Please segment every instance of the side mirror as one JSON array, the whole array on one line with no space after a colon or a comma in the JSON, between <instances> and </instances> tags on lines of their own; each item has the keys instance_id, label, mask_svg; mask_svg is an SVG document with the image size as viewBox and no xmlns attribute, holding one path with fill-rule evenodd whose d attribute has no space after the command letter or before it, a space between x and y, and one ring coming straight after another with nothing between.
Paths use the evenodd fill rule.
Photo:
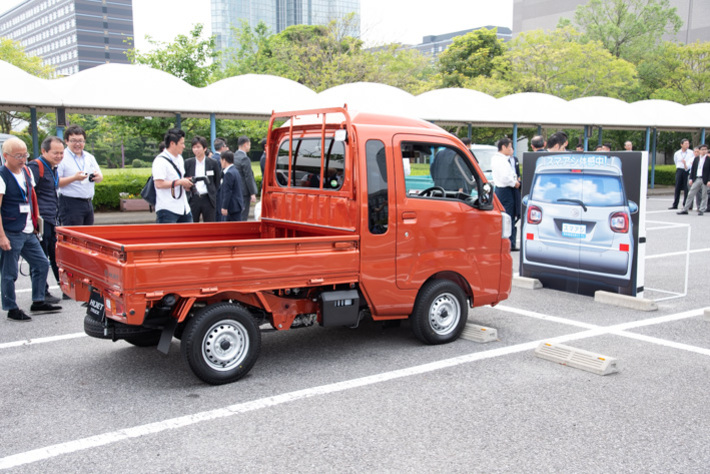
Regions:
<instances>
[{"instance_id":1,"label":"side mirror","mask_svg":"<svg viewBox=\"0 0 710 474\"><path fill-rule=\"evenodd\" d=\"M484 210L489 210L493 209L493 200L492 195L493 189L490 183L486 182L480 186L481 191L478 200L478 205L479 209Z\"/></svg>"},{"instance_id":2,"label":"side mirror","mask_svg":"<svg viewBox=\"0 0 710 474\"><path fill-rule=\"evenodd\" d=\"M347 130L343 129L339 129L335 131L335 133L334 138L336 142L347 142Z\"/></svg>"},{"instance_id":3,"label":"side mirror","mask_svg":"<svg viewBox=\"0 0 710 474\"><path fill-rule=\"evenodd\" d=\"M525 195L522 199L522 204L525 206L527 206L529 201L529 195Z\"/></svg>"},{"instance_id":4,"label":"side mirror","mask_svg":"<svg viewBox=\"0 0 710 474\"><path fill-rule=\"evenodd\" d=\"M638 209L638 204L632 201L629 201L628 204L629 210L631 214L635 214L638 212L639 208Z\"/></svg>"}]
</instances>

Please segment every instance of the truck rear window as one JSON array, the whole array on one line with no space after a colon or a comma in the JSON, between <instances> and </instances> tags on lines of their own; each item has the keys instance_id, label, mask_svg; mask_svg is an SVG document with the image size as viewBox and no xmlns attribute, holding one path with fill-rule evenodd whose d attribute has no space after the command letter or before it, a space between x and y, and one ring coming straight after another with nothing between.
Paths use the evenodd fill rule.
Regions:
<instances>
[{"instance_id":1,"label":"truck rear window","mask_svg":"<svg viewBox=\"0 0 710 474\"><path fill-rule=\"evenodd\" d=\"M323 143L319 137L315 138L298 138L293 140L293 144L287 139L282 142L278 154L276 166L276 176L279 186L301 187L331 190L338 190L342 187L345 158L343 142L337 142L331 138L326 138ZM289 176L289 161L291 165L291 172Z\"/></svg>"}]
</instances>

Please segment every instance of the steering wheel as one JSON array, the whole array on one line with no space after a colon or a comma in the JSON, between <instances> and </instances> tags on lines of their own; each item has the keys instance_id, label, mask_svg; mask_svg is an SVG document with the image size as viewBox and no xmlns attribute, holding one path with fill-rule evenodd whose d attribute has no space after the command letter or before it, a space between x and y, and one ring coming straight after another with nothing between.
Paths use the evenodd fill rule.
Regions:
<instances>
[{"instance_id":1,"label":"steering wheel","mask_svg":"<svg viewBox=\"0 0 710 474\"><path fill-rule=\"evenodd\" d=\"M445 197L446 193L445 189L439 186L432 186L434 187L430 187L423 190L418 193L419 196L431 196L433 197L437 195L437 192L441 197Z\"/></svg>"}]
</instances>

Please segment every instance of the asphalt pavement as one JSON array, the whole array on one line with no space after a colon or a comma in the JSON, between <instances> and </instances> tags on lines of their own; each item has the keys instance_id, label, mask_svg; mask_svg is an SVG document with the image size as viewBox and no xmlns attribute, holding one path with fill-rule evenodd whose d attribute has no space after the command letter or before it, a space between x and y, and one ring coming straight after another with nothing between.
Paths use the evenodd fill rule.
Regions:
<instances>
[{"instance_id":1,"label":"asphalt pavement","mask_svg":"<svg viewBox=\"0 0 710 474\"><path fill-rule=\"evenodd\" d=\"M263 334L261 355L248 376L233 384L217 387L203 384L190 371L182 357L178 339L165 357L153 349L85 337L82 327L85 310L76 301L63 301L60 314L34 315L32 323L17 323L0 318L0 372L3 376L0 404L0 468L23 473L70 472L218 472L325 472L447 472L706 473L710 464L707 393L710 388L710 323L702 316L709 303L707 278L710 265L710 214L680 216L669 210L669 195L652 193L647 200L646 288L646 297L658 299L658 311L643 312L595 303L593 298L554 291L514 288L509 299L497 306L471 309L468 321L498 329L498 341L481 344L462 339L443 346L424 346L413 336L407 321L395 328L366 320L358 329L316 327ZM542 341L557 342L618 359L620 373L601 376L536 358L533 350ZM21 276L17 283L19 304L27 309L31 301L29 277Z\"/></svg>"}]
</instances>

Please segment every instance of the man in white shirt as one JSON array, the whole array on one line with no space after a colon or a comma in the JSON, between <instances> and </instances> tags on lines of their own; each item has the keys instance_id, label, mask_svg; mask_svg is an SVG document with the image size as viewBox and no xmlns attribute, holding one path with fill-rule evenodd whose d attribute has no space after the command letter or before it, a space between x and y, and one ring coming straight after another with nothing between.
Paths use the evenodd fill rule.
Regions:
<instances>
[{"instance_id":1,"label":"man in white shirt","mask_svg":"<svg viewBox=\"0 0 710 474\"><path fill-rule=\"evenodd\" d=\"M515 192L521 184L514 167L511 161L513 156L513 146L512 141L506 137L498 140L498 152L494 154L491 161L492 177L495 187L496 195L505 209L505 211L511 218L511 222L515 222L514 220L516 215L515 208L516 203ZM511 250L517 250L516 241L516 228L514 225L510 236Z\"/></svg>"},{"instance_id":2,"label":"man in white shirt","mask_svg":"<svg viewBox=\"0 0 710 474\"><path fill-rule=\"evenodd\" d=\"M701 192L701 203L698 209L698 215L702 216L707 207L708 186L710 185L710 159L707 155L708 151L708 145L702 144L699 148L700 154L693 162L690 172L690 177L689 182L691 185L688 195L688 199L682 210L676 214L688 214L688 210L692 205L694 199L697 194Z\"/></svg>"},{"instance_id":3,"label":"man in white shirt","mask_svg":"<svg viewBox=\"0 0 710 474\"><path fill-rule=\"evenodd\" d=\"M676 167L674 199L672 206L668 209L677 209L678 207L681 189L684 193L683 207L685 206L688 195L688 171L694 160L694 154L689 148L689 139L681 139L681 149L674 154L674 162Z\"/></svg>"},{"instance_id":4,"label":"man in white shirt","mask_svg":"<svg viewBox=\"0 0 710 474\"><path fill-rule=\"evenodd\" d=\"M186 223L193 222L191 211L187 199L187 193L193 185L191 180L185 177L185 171L183 159L181 155L185 147L185 132L179 129L169 129L164 138L165 148L162 153L154 159L152 167L152 174L156 195L156 223Z\"/></svg>"},{"instance_id":5,"label":"man in white shirt","mask_svg":"<svg viewBox=\"0 0 710 474\"><path fill-rule=\"evenodd\" d=\"M59 192L59 223L64 226L75 225L93 225L94 221L93 199L95 190L95 183L101 182L103 177L95 157L84 150L86 139L86 133L81 127L74 125L66 129L65 136L67 147L64 151L64 156L57 169Z\"/></svg>"}]
</instances>

